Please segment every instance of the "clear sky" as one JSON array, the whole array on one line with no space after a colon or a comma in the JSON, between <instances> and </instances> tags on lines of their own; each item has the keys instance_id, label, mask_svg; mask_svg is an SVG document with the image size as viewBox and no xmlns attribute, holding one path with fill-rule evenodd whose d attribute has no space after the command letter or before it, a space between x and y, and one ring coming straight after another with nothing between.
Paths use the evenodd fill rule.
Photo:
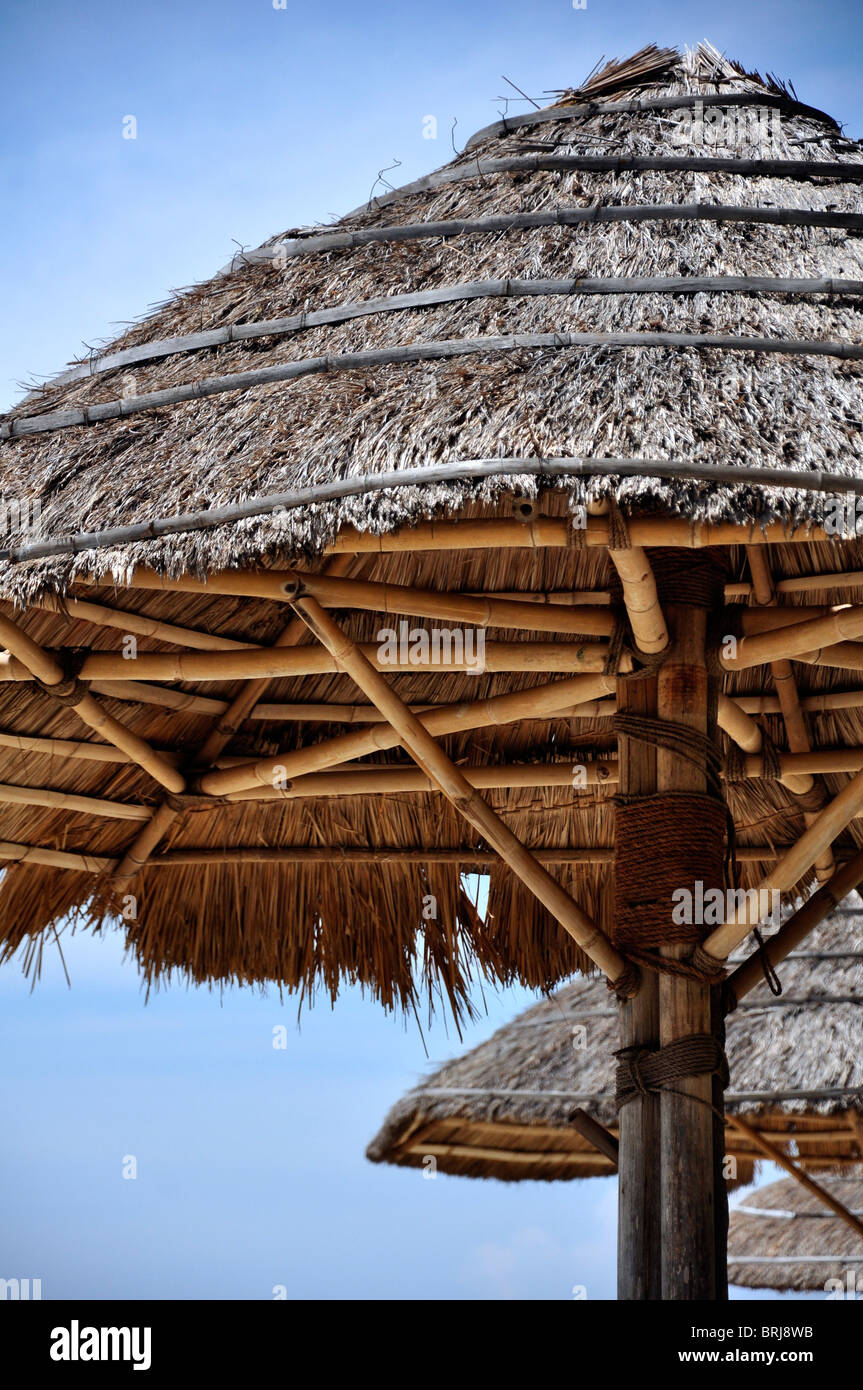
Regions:
<instances>
[{"instance_id":1,"label":"clear sky","mask_svg":"<svg viewBox=\"0 0 863 1390\"><path fill-rule=\"evenodd\" d=\"M105 0L4 0L0 15L3 216L0 220L0 409L14 403L18 381L52 372L184 284L212 275L236 249L289 227L327 221L367 199L379 170L400 160L394 183L417 177L451 157L450 126L458 148L500 109L504 73L532 96L580 82L601 55L623 57L649 42L684 45L706 37L734 58L793 81L801 99L830 110L854 137L863 134L860 64L863 10L857 2L788 0L656 0L591 0L579 11L567 0L494 0L310 5L299 0L148 0L134 5ZM351 991L334 1009L319 1003L296 1032L295 1005L243 991L217 996L176 986L144 1003L136 974L114 938L65 940L71 990L53 958L32 995L13 965L0 972L0 1085L1 1277L42 1277L45 1297L270 1297L276 1283L296 1297L567 1298L578 1283L595 1299L614 1294L614 1183L500 1185L372 1167L362 1153L388 1108L429 1066L416 1025L402 1026ZM467 1034L464 1046L480 1040L529 1002L524 992L506 991ZM425 1035L430 1059L438 1063L460 1047L438 1021ZM286 1051L272 1050L272 1027L290 1024ZM122 1179L123 1156L139 1162L135 1181ZM438 140L422 138L427 115L438 118Z\"/></svg>"}]
</instances>

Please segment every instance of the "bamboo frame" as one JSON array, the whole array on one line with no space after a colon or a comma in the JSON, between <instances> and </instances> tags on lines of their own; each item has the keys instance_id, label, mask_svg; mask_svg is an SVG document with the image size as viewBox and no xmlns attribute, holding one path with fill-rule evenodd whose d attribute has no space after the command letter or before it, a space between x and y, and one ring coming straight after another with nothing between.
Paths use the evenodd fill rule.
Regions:
<instances>
[{"instance_id":1,"label":"bamboo frame","mask_svg":"<svg viewBox=\"0 0 863 1390\"><path fill-rule=\"evenodd\" d=\"M12 861L17 864L32 864L95 874L102 874L111 868L116 861L109 857L59 850L37 846L6 841L0 841L0 860Z\"/></svg>"},{"instance_id":2,"label":"bamboo frame","mask_svg":"<svg viewBox=\"0 0 863 1390\"><path fill-rule=\"evenodd\" d=\"M44 756L75 760L79 759L123 764L134 761L129 754L109 744L79 742L67 739L23 735L2 730L0 734L0 747L23 753L32 753Z\"/></svg>"},{"instance_id":3,"label":"bamboo frame","mask_svg":"<svg viewBox=\"0 0 863 1390\"><path fill-rule=\"evenodd\" d=\"M848 639L854 640L863 637L863 605L841 609L822 616L811 618L738 639L736 657L720 656L720 662L725 670L742 670L779 659L797 658L805 660L808 655L822 659L827 655L826 649L832 648ZM843 660L842 665L849 664Z\"/></svg>"},{"instance_id":4,"label":"bamboo frame","mask_svg":"<svg viewBox=\"0 0 863 1390\"><path fill-rule=\"evenodd\" d=\"M483 800L445 754L422 723L410 711L352 641L338 627L314 598L298 597L292 605L318 639L331 652L338 666L349 674L366 696L385 714L406 749L458 811L501 856L509 869L513 871L572 937L589 958L614 982L625 973L625 962L605 936L539 862L526 849L501 818Z\"/></svg>"},{"instance_id":5,"label":"bamboo frame","mask_svg":"<svg viewBox=\"0 0 863 1390\"><path fill-rule=\"evenodd\" d=\"M266 678L249 682L225 705L197 753L197 762L204 766L214 766L269 684ZM115 887L126 884L140 871L175 820L178 813L166 800L153 814L149 823L123 855L114 875ZM299 618L292 618L277 639L275 646L281 648L294 647L305 630L305 626ZM336 557L328 563L328 573L342 575L353 562L347 557Z\"/></svg>"},{"instance_id":6,"label":"bamboo frame","mask_svg":"<svg viewBox=\"0 0 863 1390\"><path fill-rule=\"evenodd\" d=\"M567 717L568 711L584 701L589 702L615 688L614 676L576 676L480 701L442 706L418 716L428 733L439 735L509 723L526 718ZM252 762L226 772L210 773L200 779L200 788L205 794L219 796L249 789L259 785L272 786L274 774L281 779L321 770L379 751L398 746L400 738L385 721L381 726L362 729L291 752Z\"/></svg>"},{"instance_id":7,"label":"bamboo frame","mask_svg":"<svg viewBox=\"0 0 863 1390\"><path fill-rule=\"evenodd\" d=\"M185 789L185 779L172 764L151 748L148 743L104 711L92 695L87 694L73 707L77 716L89 727L125 752L146 772L170 791L179 792ZM28 674L37 677L49 685L63 684L64 673L57 661L14 623L0 614L0 639Z\"/></svg>"}]
</instances>

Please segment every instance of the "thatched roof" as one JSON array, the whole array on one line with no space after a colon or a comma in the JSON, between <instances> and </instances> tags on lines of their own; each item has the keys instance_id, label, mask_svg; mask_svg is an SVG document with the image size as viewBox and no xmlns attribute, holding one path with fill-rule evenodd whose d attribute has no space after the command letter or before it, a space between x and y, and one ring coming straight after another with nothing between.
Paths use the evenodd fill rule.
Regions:
<instances>
[{"instance_id":1,"label":"thatched roof","mask_svg":"<svg viewBox=\"0 0 863 1390\"><path fill-rule=\"evenodd\" d=\"M395 1104L366 1152L371 1161L418 1167L432 1153L442 1171L474 1177L553 1179L608 1175L615 1165L573 1126L573 1111L582 1111L617 1134L613 1052L618 1046L618 1011L601 980L579 980L525 1011L485 1042L440 1067ZM835 912L780 969L782 994L775 998L763 983L726 1020L730 1077L726 1109L745 1118L809 1169L863 1160L863 906L852 914ZM755 1148L729 1125L726 1132L727 1151L738 1158L738 1180L751 1181Z\"/></svg>"},{"instance_id":2,"label":"thatched roof","mask_svg":"<svg viewBox=\"0 0 863 1390\"><path fill-rule=\"evenodd\" d=\"M731 1283L750 1288L768 1288L778 1290L825 1290L828 1280L839 1281L843 1295L850 1289L856 1294L863 1284L863 1238L791 1177L754 1190L730 1215L728 1246L728 1276ZM855 1215L863 1218L863 1176L821 1176L818 1183Z\"/></svg>"},{"instance_id":3,"label":"thatched roof","mask_svg":"<svg viewBox=\"0 0 863 1390\"><path fill-rule=\"evenodd\" d=\"M545 988L586 966L586 956L448 803L407 774L408 756L369 737L346 756L362 776L384 763L397 777L386 796L357 779L264 787L268 800L228 800L199 785L203 766L291 757L374 717L352 683L289 618L283 589L243 586L244 572L345 562L349 578L445 593L587 594L601 612L619 608L620 589L606 551L608 518L570 526L582 503L613 495L631 517L658 516L700 521L792 522L824 514L817 470L861 481L861 153L831 119L704 45L691 54L651 49L605 69L542 112L497 124L429 180L381 195L329 228L292 229L176 297L115 341L33 392L0 422L0 494L7 502L8 559L0 559L0 616L14 617L71 682L81 673L102 710L155 750L149 761L83 729L79 712L25 680L33 665L0 664L0 855L9 864L0 887L0 941L31 955L68 914L96 928L122 914L128 941L151 981L176 969L197 981L273 982L309 993L358 980L387 1005L414 1005L420 976L459 1010L476 974ZM602 929L609 927L611 822L605 788L573 789L569 769L614 750L607 708L476 727L454 719L440 741L447 756L478 780L499 778L485 798ZM392 675L393 689L413 706L485 701L600 661L594 624L573 634L562 613L543 620L546 649L525 646L525 628L492 623L499 660L483 672L419 669ZM745 886L759 882L769 858L803 831L803 812L778 782L751 778L728 786ZM773 578L863 568L861 543L817 536L769 547ZM854 705L810 714L816 747L863 746L863 719ZM475 549L459 535L398 530L428 518L507 527L507 541ZM280 658L237 693L238 648L296 644L303 671ZM748 592L741 531L720 536L734 603ZM384 612L347 605L342 625L354 641L375 642ZM858 686L853 672L822 665L806 667L807 694ZM462 872L491 872L485 920L465 899ZM764 667L724 678L734 695L771 693ZM808 596L826 604L854 600L860 581L850 578ZM768 704L760 725L783 748L784 724ZM710 138L685 133L699 99ZM855 822L835 840L837 856L861 842ZM139 637L137 665L119 658L124 634ZM21 526L39 504L40 535ZM824 779L829 793L845 784L842 769Z\"/></svg>"}]
</instances>

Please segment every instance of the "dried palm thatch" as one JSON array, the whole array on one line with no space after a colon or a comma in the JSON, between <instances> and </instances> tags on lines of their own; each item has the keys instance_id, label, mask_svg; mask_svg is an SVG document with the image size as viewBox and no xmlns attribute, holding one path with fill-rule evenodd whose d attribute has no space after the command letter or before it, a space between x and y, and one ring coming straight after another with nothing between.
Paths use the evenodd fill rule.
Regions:
<instances>
[{"instance_id":1,"label":"dried palm thatch","mask_svg":"<svg viewBox=\"0 0 863 1390\"><path fill-rule=\"evenodd\" d=\"M417 1168L432 1154L441 1171L470 1177L547 1180L608 1175L617 1170L613 1156L598 1149L582 1116L617 1133L613 1054L617 1043L617 1010L600 980L578 980L530 1008L483 1043L438 1069L394 1106L366 1151L370 1160ZM835 912L781 968L782 995L776 997L763 983L728 1016L726 1045L730 1074L725 1110L744 1119L807 1171L852 1167L863 1161L863 909L859 902L853 912ZM738 1161L730 1173L737 1184L751 1183L759 1150L727 1120L726 1152Z\"/></svg>"},{"instance_id":2,"label":"dried palm thatch","mask_svg":"<svg viewBox=\"0 0 863 1390\"><path fill-rule=\"evenodd\" d=\"M728 565L730 605L739 613L751 593L740 525L770 527L769 569L787 606L856 601L863 556L858 540L782 529L824 520L823 472L861 484L861 153L830 118L703 45L690 54L652 48L606 67L544 111L496 124L436 176L377 197L330 228L292 229L175 297L119 338L33 390L0 424L0 488L7 524L0 579L7 658L0 661L0 940L32 964L61 919L98 929L119 920L150 982L177 971L199 982L273 983L308 994L359 981L387 1006L415 1006L420 983L460 1012L476 974L545 988L590 965L586 954L489 844L427 781L412 780L399 740L380 741L369 702L290 611L290 567L388 587L378 606L359 606L356 587L331 600L350 639L373 646L402 584L413 591L395 612L427 618L448 595L519 594L536 616L499 608L490 618L486 669L410 665L389 678L400 699L419 709L526 693L518 717L436 715L440 748L601 931L609 927L614 734L600 668L611 662L595 613L622 609L603 505L614 499L638 544L690 544L702 523ZM815 751L840 747L823 784L839 793L863 743L855 640L803 668ZM744 886L756 885L810 815L781 782L750 775L727 784ZM742 736L755 756L764 736L783 749L786 733L762 663L724 675L727 693L753 704L761 722ZM551 705L545 686L584 668L597 672L594 703ZM488 911L480 916L464 891L467 871L489 873ZM850 818L832 836L837 860L861 845L859 823ZM339 744L348 772L320 744L368 723L358 742ZM231 801L224 775L245 762L253 771ZM535 601L579 595L578 616ZM586 787L571 785L574 762L591 771ZM788 766L788 776L811 787L812 771ZM781 586L835 571L798 592ZM790 888L811 887L809 863Z\"/></svg>"},{"instance_id":3,"label":"dried palm thatch","mask_svg":"<svg viewBox=\"0 0 863 1390\"><path fill-rule=\"evenodd\" d=\"M729 1282L745 1287L781 1290L831 1290L856 1297L863 1284L863 1239L792 1179L784 1179L758 1189L730 1214L728 1261ZM820 1184L857 1216L863 1215L863 1177L846 1175L821 1178Z\"/></svg>"}]
</instances>

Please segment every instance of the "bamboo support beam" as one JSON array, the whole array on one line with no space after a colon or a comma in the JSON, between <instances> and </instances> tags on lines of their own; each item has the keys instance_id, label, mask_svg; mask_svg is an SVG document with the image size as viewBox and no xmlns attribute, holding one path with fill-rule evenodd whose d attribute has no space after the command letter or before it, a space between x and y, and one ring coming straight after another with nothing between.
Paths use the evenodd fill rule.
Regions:
<instances>
[{"instance_id":1,"label":"bamboo support beam","mask_svg":"<svg viewBox=\"0 0 863 1390\"><path fill-rule=\"evenodd\" d=\"M578 707L582 700L591 702L615 688L614 676L597 675L572 677L485 700L441 706L419 717L427 732L435 736L514 722L525 718L566 717L571 708ZM388 724L364 729L300 749L250 763L226 773L209 773L200 779L200 790L205 794L219 796L260 786L272 787L274 775L281 780L338 765L374 752L398 746L400 738Z\"/></svg>"},{"instance_id":2,"label":"bamboo support beam","mask_svg":"<svg viewBox=\"0 0 863 1390\"><path fill-rule=\"evenodd\" d=\"M588 956L613 982L625 974L625 962L599 929L478 794L455 765L448 758L418 718L414 716L364 655L361 649L346 636L314 598L297 595L293 606L319 640L331 653L339 669L346 671L365 695L385 714L408 752L437 785L454 807L497 851L509 869L530 889Z\"/></svg>"},{"instance_id":3,"label":"bamboo support beam","mask_svg":"<svg viewBox=\"0 0 863 1390\"><path fill-rule=\"evenodd\" d=\"M618 549L610 546L608 553L621 581L624 602L637 647L643 652L653 654L664 651L669 641L668 633L659 600L655 580L647 553L643 548L636 546Z\"/></svg>"},{"instance_id":4,"label":"bamboo support beam","mask_svg":"<svg viewBox=\"0 0 863 1390\"><path fill-rule=\"evenodd\" d=\"M250 647L238 651L173 654L141 652L128 660L121 654L94 652L85 658L80 673L81 680L223 681L328 674L338 671L332 655L312 645L292 648ZM392 662L377 642L363 645L363 657L376 669L393 673L440 672L602 672L609 654L606 643L510 642L485 644L483 650L468 654L463 643L448 641L446 652L441 644L440 661L430 649L428 658L413 660L405 650ZM30 681L32 673L25 663L13 654L0 652L0 681ZM52 657L53 669L61 670Z\"/></svg>"},{"instance_id":5,"label":"bamboo support beam","mask_svg":"<svg viewBox=\"0 0 863 1390\"><path fill-rule=\"evenodd\" d=\"M73 740L25 735L4 731L0 735L0 748L8 748L14 752L29 753L61 759L85 760L125 764L133 761L129 754L109 744L78 742Z\"/></svg>"},{"instance_id":6,"label":"bamboo support beam","mask_svg":"<svg viewBox=\"0 0 863 1390\"><path fill-rule=\"evenodd\" d=\"M720 662L725 670L741 670L780 659L795 658L805 660L811 655L812 659L824 658L826 651L847 640L852 641L863 636L863 606L841 608L825 615L739 638L735 657L720 655ZM835 664L846 665L851 663L837 658Z\"/></svg>"},{"instance_id":7,"label":"bamboo support beam","mask_svg":"<svg viewBox=\"0 0 863 1390\"><path fill-rule=\"evenodd\" d=\"M817 816L814 822L758 886L758 901L762 892L787 892L810 870L820 854L863 808L863 771L860 771ZM703 944L707 953L722 961L742 942L753 926L757 926L761 915L748 899L740 910L733 910L726 922L715 929Z\"/></svg>"},{"instance_id":8,"label":"bamboo support beam","mask_svg":"<svg viewBox=\"0 0 863 1390\"><path fill-rule=\"evenodd\" d=\"M858 884L863 883L863 849L845 864L800 907L759 950L754 952L731 973L726 986L732 999L739 1001L764 979L764 956L769 966L775 968L821 923Z\"/></svg>"},{"instance_id":9,"label":"bamboo support beam","mask_svg":"<svg viewBox=\"0 0 863 1390\"><path fill-rule=\"evenodd\" d=\"M50 808L115 819L142 821L149 820L150 809L140 804L118 802L90 796L67 793L52 789L0 783L0 803Z\"/></svg>"},{"instance_id":10,"label":"bamboo support beam","mask_svg":"<svg viewBox=\"0 0 863 1390\"><path fill-rule=\"evenodd\" d=\"M86 694L73 707L77 716L90 728L127 753L146 772L170 791L179 792L185 788L185 780L175 767L150 747L148 743L104 711L92 695ZM62 685L65 679L63 669L55 659L9 619L0 614L0 640L12 655L12 659L21 664L28 674L36 677L49 685Z\"/></svg>"},{"instance_id":11,"label":"bamboo support beam","mask_svg":"<svg viewBox=\"0 0 863 1390\"><path fill-rule=\"evenodd\" d=\"M789 1158L786 1154L740 1116L731 1114L728 1119L742 1134L749 1138L764 1155L783 1168L806 1190L826 1206L859 1236L863 1236L863 1222L830 1193L818 1185ZM805 1263L806 1257L802 1256L800 1262Z\"/></svg>"},{"instance_id":12,"label":"bamboo support beam","mask_svg":"<svg viewBox=\"0 0 863 1390\"><path fill-rule=\"evenodd\" d=\"M356 766L340 756L355 736L347 736L276 755L257 764L237 762L219 774L211 773L200 779L200 790L214 795L212 788L238 788L215 793L233 802L334 795L366 795L436 791L433 782L420 771L409 765L387 766L376 764ZM612 755L598 757L578 749L579 761L554 762L521 764L505 763L460 768L476 787L502 789L552 787L568 787L575 790L613 786L619 779L619 760ZM860 772L863 768L863 748L844 748L805 754L779 754L783 786L807 769L820 773ZM764 775L764 760L760 754L746 756L743 763L744 777L756 779ZM376 726L390 747L396 746L386 726ZM258 768L257 785L247 785L252 768ZM356 735L357 743L371 739L371 732ZM423 714L421 721L428 730L433 719Z\"/></svg>"},{"instance_id":13,"label":"bamboo support beam","mask_svg":"<svg viewBox=\"0 0 863 1390\"><path fill-rule=\"evenodd\" d=\"M111 858L5 841L0 841L0 860L10 861L16 864L31 864L97 874L105 873L117 862Z\"/></svg>"},{"instance_id":14,"label":"bamboo support beam","mask_svg":"<svg viewBox=\"0 0 863 1390\"><path fill-rule=\"evenodd\" d=\"M801 705L791 662L785 658L771 661L770 668L785 726L788 746L791 753L807 753L811 751L809 735ZM748 546L747 556L753 583L753 593L757 603L767 611L776 604L775 590L765 550L754 546ZM835 870L835 862L829 846L815 861L816 876L821 883L827 881ZM822 805L827 802L827 795L822 783L817 784L810 773L796 781L790 790L811 795L817 785ZM811 810L803 813L806 827L813 825L814 814Z\"/></svg>"},{"instance_id":15,"label":"bamboo support beam","mask_svg":"<svg viewBox=\"0 0 863 1390\"><path fill-rule=\"evenodd\" d=\"M67 597L61 601L49 595L44 595L31 601L33 607L87 622L96 626L117 629L125 633L154 638L167 643L204 650L242 650L254 645L225 637L161 621L141 614Z\"/></svg>"},{"instance_id":16,"label":"bamboo support beam","mask_svg":"<svg viewBox=\"0 0 863 1390\"><path fill-rule=\"evenodd\" d=\"M572 524L565 519L541 517L529 522L501 519L423 523L382 535L345 528L325 553L388 554L432 550L436 551L502 549L571 548L575 543ZM627 526L632 545L698 549L724 545L809 544L822 540L836 545L842 540L819 526L794 530L779 523L771 523L762 528L731 523L694 522L681 518L627 517ZM587 526L579 531L579 543L589 548L607 548L609 540L609 523L604 517L587 517Z\"/></svg>"}]
</instances>

